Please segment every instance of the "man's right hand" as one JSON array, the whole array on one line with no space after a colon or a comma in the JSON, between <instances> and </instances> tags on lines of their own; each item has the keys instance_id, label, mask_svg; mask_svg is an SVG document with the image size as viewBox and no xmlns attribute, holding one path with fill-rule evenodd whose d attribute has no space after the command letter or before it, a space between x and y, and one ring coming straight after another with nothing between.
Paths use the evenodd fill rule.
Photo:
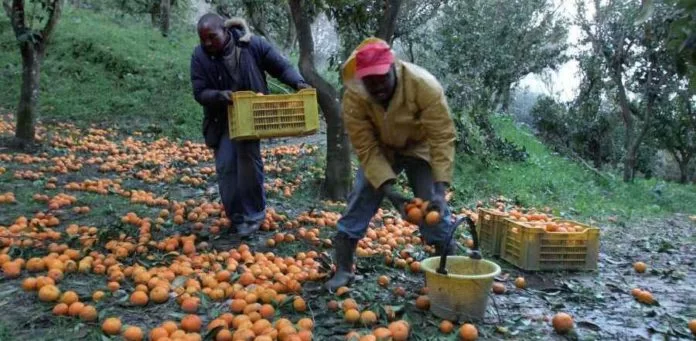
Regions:
<instances>
[{"instance_id":1,"label":"man's right hand","mask_svg":"<svg viewBox=\"0 0 696 341\"><path fill-rule=\"evenodd\" d=\"M399 193L394 189L391 182L386 182L381 188L386 197L398 211L401 216L404 217L406 216L405 209L406 204L410 201L410 199Z\"/></svg>"},{"instance_id":2,"label":"man's right hand","mask_svg":"<svg viewBox=\"0 0 696 341\"><path fill-rule=\"evenodd\" d=\"M233 92L228 90L224 90L220 92L224 100L230 103L232 103L233 99Z\"/></svg>"}]
</instances>

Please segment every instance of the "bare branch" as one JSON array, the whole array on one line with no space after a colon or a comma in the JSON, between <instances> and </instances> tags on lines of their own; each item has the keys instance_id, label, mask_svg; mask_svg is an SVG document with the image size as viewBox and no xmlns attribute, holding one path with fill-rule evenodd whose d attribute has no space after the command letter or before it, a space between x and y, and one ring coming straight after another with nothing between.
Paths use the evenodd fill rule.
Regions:
<instances>
[{"instance_id":1,"label":"bare branch","mask_svg":"<svg viewBox=\"0 0 696 341\"><path fill-rule=\"evenodd\" d=\"M49 12L49 17L48 21L45 26L41 31L41 38L42 36L44 47L50 39L54 32L61 15L62 11L63 1L59 0L52 0L47 7L47 9Z\"/></svg>"}]
</instances>

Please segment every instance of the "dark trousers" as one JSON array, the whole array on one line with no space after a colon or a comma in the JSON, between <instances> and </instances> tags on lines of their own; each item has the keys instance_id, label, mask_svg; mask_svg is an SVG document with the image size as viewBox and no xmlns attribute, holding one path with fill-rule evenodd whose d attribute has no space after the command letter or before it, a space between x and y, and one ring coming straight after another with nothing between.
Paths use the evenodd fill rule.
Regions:
<instances>
[{"instance_id":1,"label":"dark trousers","mask_svg":"<svg viewBox=\"0 0 696 341\"><path fill-rule=\"evenodd\" d=\"M244 222L261 222L265 216L266 200L264 188L264 180L263 165L259 141L232 141L227 132L222 136L218 147L214 152L215 162L220 196L226 214L233 224L240 224Z\"/></svg>"},{"instance_id":2,"label":"dark trousers","mask_svg":"<svg viewBox=\"0 0 696 341\"><path fill-rule=\"evenodd\" d=\"M357 239L363 238L372 218L377 212L385 195L375 189L367 180L361 167L357 173L353 190L350 195L344 214L337 223L338 231L347 234L350 238ZM429 201L433 196L433 179L431 167L427 162L421 159L412 157L397 156L392 167L396 174L405 171L410 185L416 197ZM448 236L452 226L450 209L446 208L445 215L437 225L429 226L423 222L419 229L427 244L442 244Z\"/></svg>"}]
</instances>

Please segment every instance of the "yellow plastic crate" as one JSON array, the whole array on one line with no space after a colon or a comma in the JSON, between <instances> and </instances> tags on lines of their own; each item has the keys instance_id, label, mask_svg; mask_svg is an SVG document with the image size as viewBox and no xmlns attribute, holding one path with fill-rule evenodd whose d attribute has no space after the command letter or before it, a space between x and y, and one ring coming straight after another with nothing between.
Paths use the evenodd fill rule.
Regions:
<instances>
[{"instance_id":1,"label":"yellow plastic crate","mask_svg":"<svg viewBox=\"0 0 696 341\"><path fill-rule=\"evenodd\" d=\"M521 269L535 271L566 270L596 270L598 261L600 232L598 228L572 221L562 220L557 220L558 223L566 222L585 228L579 232L546 232L543 226L538 223L522 223L509 219L505 219L503 233L501 251L501 258Z\"/></svg>"},{"instance_id":2,"label":"yellow plastic crate","mask_svg":"<svg viewBox=\"0 0 696 341\"><path fill-rule=\"evenodd\" d=\"M500 255L501 243L503 230L505 226L503 221L508 217L507 213L482 208L478 208L478 215L477 226L480 248L494 256Z\"/></svg>"},{"instance_id":3,"label":"yellow plastic crate","mask_svg":"<svg viewBox=\"0 0 696 341\"><path fill-rule=\"evenodd\" d=\"M318 131L319 124L317 94L315 89L303 89L296 93L281 95L258 95L254 92L248 91L233 92L233 105L228 106L229 137L233 140L243 140L312 135Z\"/></svg>"}]
</instances>

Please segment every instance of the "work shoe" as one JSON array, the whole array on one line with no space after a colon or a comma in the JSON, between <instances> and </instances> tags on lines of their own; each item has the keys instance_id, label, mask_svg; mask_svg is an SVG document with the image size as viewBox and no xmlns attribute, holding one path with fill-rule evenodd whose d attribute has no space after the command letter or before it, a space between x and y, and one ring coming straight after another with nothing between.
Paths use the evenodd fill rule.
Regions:
<instances>
[{"instance_id":1,"label":"work shoe","mask_svg":"<svg viewBox=\"0 0 696 341\"><path fill-rule=\"evenodd\" d=\"M325 283L325 287L329 292L334 292L339 288L347 285L353 280L355 276L353 272L354 256L358 240L356 239L352 239L346 234L339 231L334 239L334 262L336 269L336 271L333 277Z\"/></svg>"},{"instance_id":2,"label":"work shoe","mask_svg":"<svg viewBox=\"0 0 696 341\"><path fill-rule=\"evenodd\" d=\"M237 235L241 238L247 238L249 237L257 231L260 227L260 223L256 222L246 222L237 226Z\"/></svg>"}]
</instances>

